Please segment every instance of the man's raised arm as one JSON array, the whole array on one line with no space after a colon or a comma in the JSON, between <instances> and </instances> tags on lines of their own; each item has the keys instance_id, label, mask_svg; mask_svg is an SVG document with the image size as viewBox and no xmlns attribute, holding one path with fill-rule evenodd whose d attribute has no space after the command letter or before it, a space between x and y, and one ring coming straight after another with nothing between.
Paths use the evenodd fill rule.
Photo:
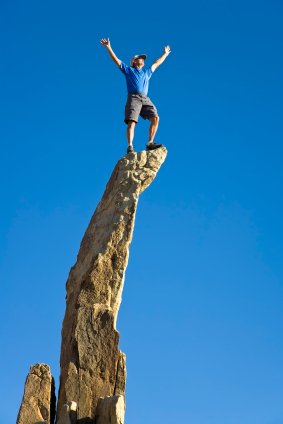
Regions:
<instances>
[{"instance_id":1,"label":"man's raised arm","mask_svg":"<svg viewBox=\"0 0 283 424\"><path fill-rule=\"evenodd\" d=\"M121 64L121 60L118 59L112 49L110 45L110 41L108 37L107 41L106 39L101 39L100 42L102 45L106 47L111 58L120 69Z\"/></svg>"},{"instance_id":2,"label":"man's raised arm","mask_svg":"<svg viewBox=\"0 0 283 424\"><path fill-rule=\"evenodd\" d=\"M151 67L153 72L154 72L157 67L161 65L169 54L171 53L170 48L169 46L165 47L164 48L164 53L160 58L155 61Z\"/></svg>"}]
</instances>

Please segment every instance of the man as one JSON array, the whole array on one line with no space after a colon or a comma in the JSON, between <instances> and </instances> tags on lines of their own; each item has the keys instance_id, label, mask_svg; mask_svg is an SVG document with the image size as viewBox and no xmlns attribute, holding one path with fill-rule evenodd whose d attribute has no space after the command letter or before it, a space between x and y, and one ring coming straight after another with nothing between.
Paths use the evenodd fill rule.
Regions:
<instances>
[{"instance_id":1,"label":"man","mask_svg":"<svg viewBox=\"0 0 283 424\"><path fill-rule=\"evenodd\" d=\"M127 125L127 132L126 132L128 143L127 153L133 152L133 146L134 130L140 114L143 119L148 119L150 123L148 144L146 146L146 150L153 150L163 146L162 144L158 144L153 141L158 127L159 119L156 108L147 96L149 80L158 66L162 64L171 51L169 46L164 47L164 54L159 59L154 62L152 66L144 70L142 69L147 56L145 55L137 55L132 58L130 63L130 67L126 65L120 60L116 56L112 49L108 38L100 40L101 44L106 47L111 58L123 73L126 78L128 92L128 96L125 111L125 122Z\"/></svg>"}]
</instances>

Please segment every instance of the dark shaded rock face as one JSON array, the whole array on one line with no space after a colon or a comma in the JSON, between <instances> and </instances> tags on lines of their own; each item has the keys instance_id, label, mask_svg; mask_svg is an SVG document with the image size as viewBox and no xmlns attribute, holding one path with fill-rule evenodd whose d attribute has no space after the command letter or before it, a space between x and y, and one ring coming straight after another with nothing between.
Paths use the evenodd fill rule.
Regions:
<instances>
[{"instance_id":1,"label":"dark shaded rock face","mask_svg":"<svg viewBox=\"0 0 283 424\"><path fill-rule=\"evenodd\" d=\"M81 243L76 264L72 267L66 285L67 294L66 311L63 323L60 365L61 369L59 397L57 410L58 420L63 406L71 401L77 402L77 418L79 424L92 424L95 417L103 423L108 415L107 409L109 404L109 415L121 422L122 401L120 395L124 397L126 376L125 355L119 351L119 334L115 327L124 283L124 277L129 255L129 247L132 237L136 210L139 194L151 183L168 153L164 147L150 152L128 153L116 165L100 202L92 218ZM99 398L112 397L102 402Z\"/></svg>"},{"instance_id":2,"label":"dark shaded rock face","mask_svg":"<svg viewBox=\"0 0 283 424\"><path fill-rule=\"evenodd\" d=\"M37 364L30 367L30 372L27 377L25 385L24 394L17 420L17 424L35 424L40 422L44 422L48 424L53 424L55 417L55 405L56 401L55 392L54 380L50 372L49 366L45 364Z\"/></svg>"}]
</instances>

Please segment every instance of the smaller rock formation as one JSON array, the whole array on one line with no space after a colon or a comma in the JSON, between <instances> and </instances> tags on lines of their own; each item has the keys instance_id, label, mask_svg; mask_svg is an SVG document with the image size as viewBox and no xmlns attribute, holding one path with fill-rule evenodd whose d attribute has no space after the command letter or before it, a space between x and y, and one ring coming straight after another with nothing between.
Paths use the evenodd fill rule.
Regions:
<instances>
[{"instance_id":1,"label":"smaller rock formation","mask_svg":"<svg viewBox=\"0 0 283 424\"><path fill-rule=\"evenodd\" d=\"M30 372L27 377L25 384L24 394L18 415L16 424L33 424L42 423L53 424L55 417L55 407L56 401L54 380L50 372L50 368L47 364L38 364L30 367Z\"/></svg>"},{"instance_id":2,"label":"smaller rock formation","mask_svg":"<svg viewBox=\"0 0 283 424\"><path fill-rule=\"evenodd\" d=\"M69 410L69 415L71 423L72 424L76 424L77 422L77 403L75 402L68 402Z\"/></svg>"},{"instance_id":3,"label":"smaller rock formation","mask_svg":"<svg viewBox=\"0 0 283 424\"><path fill-rule=\"evenodd\" d=\"M71 424L70 418L69 415L69 406L66 404L62 406L60 413L60 417L58 422L56 423L59 424Z\"/></svg>"},{"instance_id":4,"label":"smaller rock formation","mask_svg":"<svg viewBox=\"0 0 283 424\"><path fill-rule=\"evenodd\" d=\"M96 424L124 424L125 404L124 400L124 396L120 395L116 395L111 397L106 396L104 399L100 398L98 402L97 411Z\"/></svg>"},{"instance_id":5,"label":"smaller rock formation","mask_svg":"<svg viewBox=\"0 0 283 424\"><path fill-rule=\"evenodd\" d=\"M116 382L114 392L115 395L125 395L126 372L126 355L118 349L118 356L119 354L117 367Z\"/></svg>"},{"instance_id":6,"label":"smaller rock formation","mask_svg":"<svg viewBox=\"0 0 283 424\"><path fill-rule=\"evenodd\" d=\"M56 423L59 424L77 424L77 403L75 402L71 402L71 401L67 404L63 405L60 412L60 417L58 422Z\"/></svg>"}]
</instances>

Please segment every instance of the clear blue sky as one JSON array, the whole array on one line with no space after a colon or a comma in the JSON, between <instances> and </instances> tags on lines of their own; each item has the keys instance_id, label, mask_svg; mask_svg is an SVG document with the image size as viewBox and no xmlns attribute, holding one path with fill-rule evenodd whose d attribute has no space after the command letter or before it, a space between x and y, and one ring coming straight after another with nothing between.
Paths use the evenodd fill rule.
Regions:
<instances>
[{"instance_id":1,"label":"clear blue sky","mask_svg":"<svg viewBox=\"0 0 283 424\"><path fill-rule=\"evenodd\" d=\"M127 64L133 55L147 53L149 65L162 55L164 45L170 44L172 52L150 81L149 95L159 110L160 126L156 140L168 148L168 156L155 181L140 197L129 263L117 326L121 334L120 348L127 354L127 397L126 424L283 424L282 257L282 96L282 31L283 6L281 1L223 1L125 2L1 0L2 67L1 72L1 271L1 354L0 417L4 424L15 424L29 366L38 362L50 364L58 388L61 325L65 309L65 282L76 257L82 237L116 162L126 151L125 125L123 121L126 87L124 76L112 62L98 40L109 37L116 55ZM144 149L147 139L148 123L141 120L136 129L136 151Z\"/></svg>"}]
</instances>

